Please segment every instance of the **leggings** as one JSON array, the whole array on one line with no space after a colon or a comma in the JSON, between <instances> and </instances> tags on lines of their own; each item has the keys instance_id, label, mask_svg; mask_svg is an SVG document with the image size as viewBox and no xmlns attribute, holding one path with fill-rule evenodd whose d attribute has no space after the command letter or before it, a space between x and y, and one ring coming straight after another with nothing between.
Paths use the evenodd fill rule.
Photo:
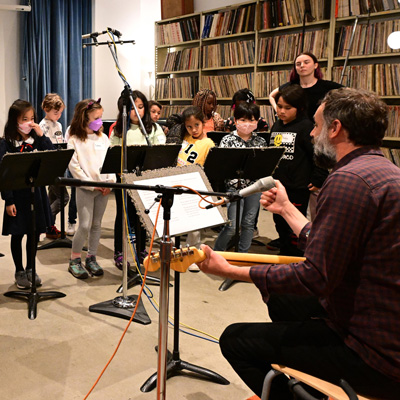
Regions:
<instances>
[{"instance_id":1,"label":"leggings","mask_svg":"<svg viewBox=\"0 0 400 400\"><path fill-rule=\"evenodd\" d=\"M80 188L76 188L76 201L79 220L78 228L75 234L72 245L72 253L81 253L82 249L87 238L89 235L88 244L88 254L96 256L101 233L101 224L108 200L108 196L103 196L101 192L97 190L92 191Z\"/></svg>"},{"instance_id":2,"label":"leggings","mask_svg":"<svg viewBox=\"0 0 400 400\"><path fill-rule=\"evenodd\" d=\"M23 271L24 269L22 261L22 240L24 235L11 235L11 251L16 270L16 272ZM32 260L32 235L27 233L26 250L26 269L31 269L32 267L31 258ZM33 258L36 257L36 253L39 236L40 235L36 235Z\"/></svg>"}]
</instances>

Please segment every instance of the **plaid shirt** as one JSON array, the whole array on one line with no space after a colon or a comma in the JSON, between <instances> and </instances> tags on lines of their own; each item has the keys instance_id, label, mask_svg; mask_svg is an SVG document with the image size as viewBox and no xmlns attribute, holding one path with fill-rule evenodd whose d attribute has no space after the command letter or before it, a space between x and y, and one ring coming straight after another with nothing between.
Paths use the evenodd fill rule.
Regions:
<instances>
[{"instance_id":1,"label":"plaid shirt","mask_svg":"<svg viewBox=\"0 0 400 400\"><path fill-rule=\"evenodd\" d=\"M384 158L380 151L369 147L362 147L348 154L339 161L325 182L317 201L317 215L314 222L305 226L300 235L300 244L305 244L306 261L298 264L253 266L250 271L251 278L261 292L263 299L267 302L270 292L317 296L330 317L327 322L360 357L370 366L396 381L400 381L400 169Z\"/></svg>"}]
</instances>

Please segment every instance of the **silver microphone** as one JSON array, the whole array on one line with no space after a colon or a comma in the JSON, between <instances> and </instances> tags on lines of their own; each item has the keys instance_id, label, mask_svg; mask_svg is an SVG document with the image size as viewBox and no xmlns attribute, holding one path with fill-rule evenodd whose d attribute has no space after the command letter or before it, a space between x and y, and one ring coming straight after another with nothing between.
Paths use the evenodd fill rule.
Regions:
<instances>
[{"instance_id":1,"label":"silver microphone","mask_svg":"<svg viewBox=\"0 0 400 400\"><path fill-rule=\"evenodd\" d=\"M276 186L274 178L272 176L268 176L258 180L254 183L247 187L233 193L229 193L225 199L224 204L226 204L236 200L250 196L256 193L260 193L271 189ZM209 209L215 207L215 206L211 204L204 208Z\"/></svg>"},{"instance_id":2,"label":"silver microphone","mask_svg":"<svg viewBox=\"0 0 400 400\"><path fill-rule=\"evenodd\" d=\"M96 38L97 37L100 35L107 33L107 31L103 31L101 32L95 32L82 35L82 39Z\"/></svg>"}]
</instances>

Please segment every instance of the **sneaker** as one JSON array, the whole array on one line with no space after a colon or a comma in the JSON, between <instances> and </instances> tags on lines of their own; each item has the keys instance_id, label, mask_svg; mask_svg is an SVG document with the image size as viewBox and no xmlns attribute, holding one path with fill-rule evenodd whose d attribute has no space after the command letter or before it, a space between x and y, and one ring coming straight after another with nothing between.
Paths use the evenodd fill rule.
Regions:
<instances>
[{"instance_id":1,"label":"sneaker","mask_svg":"<svg viewBox=\"0 0 400 400\"><path fill-rule=\"evenodd\" d=\"M85 267L92 276L100 276L104 274L104 272L102 268L99 265L96 260L96 258L94 255L90 255L92 256L87 257L85 261Z\"/></svg>"},{"instance_id":2,"label":"sneaker","mask_svg":"<svg viewBox=\"0 0 400 400\"><path fill-rule=\"evenodd\" d=\"M67 232L65 233L69 236L74 236L76 229L76 224L74 224L68 223Z\"/></svg>"},{"instance_id":3,"label":"sneaker","mask_svg":"<svg viewBox=\"0 0 400 400\"><path fill-rule=\"evenodd\" d=\"M200 272L200 268L195 264L194 263L192 264L188 267L188 269L191 273L192 272Z\"/></svg>"},{"instance_id":4,"label":"sneaker","mask_svg":"<svg viewBox=\"0 0 400 400\"><path fill-rule=\"evenodd\" d=\"M50 227L48 227L46 233L46 237L52 239L57 239L61 237L61 231L59 231L54 225Z\"/></svg>"},{"instance_id":5,"label":"sneaker","mask_svg":"<svg viewBox=\"0 0 400 400\"><path fill-rule=\"evenodd\" d=\"M114 254L114 258L115 266L120 270L124 269L123 268L123 253L121 252L117 252ZM130 264L128 260L127 262L127 266L129 270L130 267Z\"/></svg>"},{"instance_id":6,"label":"sneaker","mask_svg":"<svg viewBox=\"0 0 400 400\"><path fill-rule=\"evenodd\" d=\"M41 280L37 273L35 271L35 279L36 287L40 287L42 285ZM26 274L28 281L32 283L32 269L27 269L26 272Z\"/></svg>"},{"instance_id":7,"label":"sneaker","mask_svg":"<svg viewBox=\"0 0 400 400\"><path fill-rule=\"evenodd\" d=\"M15 273L15 281L17 288L22 289L29 289L31 288L31 284L27 277L26 272L26 271L22 270L24 271L19 271Z\"/></svg>"},{"instance_id":8,"label":"sneaker","mask_svg":"<svg viewBox=\"0 0 400 400\"><path fill-rule=\"evenodd\" d=\"M279 250L280 248L280 241L278 237L277 239L273 240L266 244L266 247L271 250Z\"/></svg>"},{"instance_id":9,"label":"sneaker","mask_svg":"<svg viewBox=\"0 0 400 400\"><path fill-rule=\"evenodd\" d=\"M80 279L85 279L89 276L87 271L82 267L81 258L75 258L77 259L72 259L69 261L69 265L68 270L75 278Z\"/></svg>"}]
</instances>

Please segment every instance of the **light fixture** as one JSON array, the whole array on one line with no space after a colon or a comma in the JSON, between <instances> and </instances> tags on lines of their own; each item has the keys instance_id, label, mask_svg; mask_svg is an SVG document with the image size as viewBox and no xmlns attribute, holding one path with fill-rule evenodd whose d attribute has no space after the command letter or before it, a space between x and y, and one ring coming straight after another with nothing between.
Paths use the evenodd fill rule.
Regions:
<instances>
[{"instance_id":1,"label":"light fixture","mask_svg":"<svg viewBox=\"0 0 400 400\"><path fill-rule=\"evenodd\" d=\"M387 43L390 48L396 50L396 49L400 49L400 31L395 31L390 34L387 39Z\"/></svg>"}]
</instances>

